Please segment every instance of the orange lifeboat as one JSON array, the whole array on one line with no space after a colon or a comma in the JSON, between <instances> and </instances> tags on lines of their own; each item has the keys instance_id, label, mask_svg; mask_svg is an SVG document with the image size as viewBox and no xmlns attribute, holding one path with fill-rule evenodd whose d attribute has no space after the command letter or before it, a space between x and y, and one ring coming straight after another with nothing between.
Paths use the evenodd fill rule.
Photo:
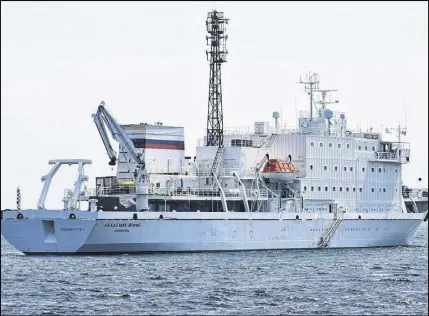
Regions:
<instances>
[{"instance_id":1,"label":"orange lifeboat","mask_svg":"<svg viewBox=\"0 0 429 316\"><path fill-rule=\"evenodd\" d=\"M274 182L277 181L291 181L297 178L299 174L299 170L289 161L277 159L269 159L265 165L262 172L262 176L267 179Z\"/></svg>"}]
</instances>

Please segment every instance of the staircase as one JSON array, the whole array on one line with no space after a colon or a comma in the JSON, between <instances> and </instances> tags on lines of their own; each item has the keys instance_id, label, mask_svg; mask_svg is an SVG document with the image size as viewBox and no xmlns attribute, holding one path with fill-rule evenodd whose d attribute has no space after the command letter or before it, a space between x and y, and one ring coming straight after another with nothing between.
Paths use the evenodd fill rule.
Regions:
<instances>
[{"instance_id":1,"label":"staircase","mask_svg":"<svg viewBox=\"0 0 429 316\"><path fill-rule=\"evenodd\" d=\"M334 216L334 221L330 226L324 235L321 237L320 242L318 246L318 248L323 248L327 247L332 237L337 230L337 229L342 221L342 218L336 215L338 214L336 212Z\"/></svg>"},{"instance_id":2,"label":"staircase","mask_svg":"<svg viewBox=\"0 0 429 316\"><path fill-rule=\"evenodd\" d=\"M262 203L259 199L259 198L255 200L252 200L251 204L251 208L250 211L253 212L259 212L260 206Z\"/></svg>"},{"instance_id":3,"label":"staircase","mask_svg":"<svg viewBox=\"0 0 429 316\"><path fill-rule=\"evenodd\" d=\"M267 138L262 145L263 145L263 147L267 148L271 148L273 145L277 137L277 134L272 134L268 137Z\"/></svg>"},{"instance_id":4,"label":"staircase","mask_svg":"<svg viewBox=\"0 0 429 316\"><path fill-rule=\"evenodd\" d=\"M259 148L271 148L275 141L277 137L277 134L271 134L263 139L259 144L255 144L254 147Z\"/></svg>"},{"instance_id":5,"label":"staircase","mask_svg":"<svg viewBox=\"0 0 429 316\"><path fill-rule=\"evenodd\" d=\"M217 177L218 168L223 155L224 149L223 145L222 145L218 147L213 163L211 170L211 174L215 177ZM213 181L213 189L215 189L217 185L217 181ZM221 183L222 179L223 178L219 177L218 178L219 183Z\"/></svg>"},{"instance_id":6,"label":"staircase","mask_svg":"<svg viewBox=\"0 0 429 316\"><path fill-rule=\"evenodd\" d=\"M216 174L217 174L217 170L220 162L223 155L224 149L224 148L222 145L218 147L213 163L211 170L211 173Z\"/></svg>"}]
</instances>

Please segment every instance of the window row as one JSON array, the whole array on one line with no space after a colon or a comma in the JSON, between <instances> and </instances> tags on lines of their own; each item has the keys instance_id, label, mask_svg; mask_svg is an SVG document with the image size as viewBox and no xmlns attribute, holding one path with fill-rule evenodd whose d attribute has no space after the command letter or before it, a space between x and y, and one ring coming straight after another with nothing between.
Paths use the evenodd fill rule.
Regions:
<instances>
[{"instance_id":1,"label":"window row","mask_svg":"<svg viewBox=\"0 0 429 316\"><path fill-rule=\"evenodd\" d=\"M381 173L382 171L382 169L383 169L383 172L386 173L386 168L380 168L378 168L378 172ZM375 172L375 168L373 166L371 169L371 172ZM395 173L399 172L398 171L397 167L396 169L395 167ZM365 170L365 168L362 168L363 173Z\"/></svg>"},{"instance_id":2,"label":"window row","mask_svg":"<svg viewBox=\"0 0 429 316\"><path fill-rule=\"evenodd\" d=\"M346 192L356 192L356 188L354 186L353 188L345 187L344 190ZM387 193L387 189L385 188L379 188L379 192ZM329 186L325 186L323 190L327 192L329 190ZM309 187L311 191L315 191L315 187L314 186L310 186L312 187ZM340 186L339 188L338 186L339 192L343 192L343 187ZM318 185L317 190L318 191L322 191L322 187ZM332 187L332 191L336 192L337 187L333 186L335 187ZM305 193L307 190L307 186L304 186L303 189ZM371 192L375 192L375 188L373 186L371 189ZM359 191L360 192L364 191L363 190L360 186ZM397 192L397 189L396 190Z\"/></svg>"},{"instance_id":3,"label":"window row","mask_svg":"<svg viewBox=\"0 0 429 316\"><path fill-rule=\"evenodd\" d=\"M328 169L327 165L324 165L324 170L327 171ZM312 165L310 165L310 170L314 170L314 166ZM334 171L338 171L338 167L336 165L334 168ZM373 166L371 169L371 172L375 172L375 168ZM364 167L361 168L362 172L365 172L366 168ZM381 173L382 169L382 168L378 168L378 172ZM353 171L353 167L349 167L349 171ZM343 167L344 172L345 171L347 171L347 167ZM386 173L386 168L383 168L384 173L385 171ZM395 168L395 172L397 173L397 168Z\"/></svg>"},{"instance_id":4,"label":"window row","mask_svg":"<svg viewBox=\"0 0 429 316\"><path fill-rule=\"evenodd\" d=\"M324 145L324 143L323 142L319 142L319 147L323 147ZM314 144L316 143L312 142L309 144L313 147L316 145ZM330 143L327 145L331 148L334 146L332 145L334 144ZM341 144L339 142L337 145L337 148L341 148ZM350 148L350 144L346 144L346 147L349 148Z\"/></svg>"},{"instance_id":5,"label":"window row","mask_svg":"<svg viewBox=\"0 0 429 316\"><path fill-rule=\"evenodd\" d=\"M324 147L324 143L323 142L319 142L319 147ZM342 148L341 143L338 143L337 146L338 149ZM311 142L310 144L313 148L315 146L315 142ZM332 148L334 144L330 143L328 145L329 148ZM362 150L362 146L360 144L358 147L358 150ZM374 146L372 146L372 151L376 151L376 147ZM368 146L364 146L364 150L367 151L368 151ZM350 149L350 144L346 144L346 148Z\"/></svg>"},{"instance_id":6,"label":"window row","mask_svg":"<svg viewBox=\"0 0 429 316\"><path fill-rule=\"evenodd\" d=\"M358 150L362 150L362 146L360 144L358 147ZM368 146L364 146L364 150L367 151L368 151ZM374 145L372 148L372 151L375 151L376 150Z\"/></svg>"}]
</instances>

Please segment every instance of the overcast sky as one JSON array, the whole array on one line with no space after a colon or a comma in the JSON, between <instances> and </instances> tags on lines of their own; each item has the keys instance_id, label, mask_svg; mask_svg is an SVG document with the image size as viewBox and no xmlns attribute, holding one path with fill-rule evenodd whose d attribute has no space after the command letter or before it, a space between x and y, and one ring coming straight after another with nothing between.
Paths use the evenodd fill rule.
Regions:
<instances>
[{"instance_id":1,"label":"overcast sky","mask_svg":"<svg viewBox=\"0 0 429 316\"><path fill-rule=\"evenodd\" d=\"M225 126L250 126L255 121L271 121L272 111L282 111L284 123L295 125L295 99L298 110L308 110L306 97L297 81L309 71L320 73L321 87L339 89L334 97L340 101L331 109L346 112L350 127L393 126L406 123L409 132L404 140L411 143L411 163L405 167L403 177L405 184L417 187L417 177L424 179L419 186L428 186L428 2L208 2L13 2L1 1L1 208L16 208L16 187L21 186L23 208L35 208L43 185L39 179L49 171L48 160L56 158L90 158L94 164L86 169L90 177L115 174L108 165L108 158L91 117L102 99L120 124L162 121L165 125L185 126L186 155L194 155L197 139L203 136L206 124L209 68L206 58L205 18L214 5L230 19L228 26L228 62L223 65L223 97ZM54 178L46 207L62 207L63 188L72 188L77 174L77 169L66 167ZM95 179L91 178L87 186L95 187Z\"/></svg>"}]
</instances>

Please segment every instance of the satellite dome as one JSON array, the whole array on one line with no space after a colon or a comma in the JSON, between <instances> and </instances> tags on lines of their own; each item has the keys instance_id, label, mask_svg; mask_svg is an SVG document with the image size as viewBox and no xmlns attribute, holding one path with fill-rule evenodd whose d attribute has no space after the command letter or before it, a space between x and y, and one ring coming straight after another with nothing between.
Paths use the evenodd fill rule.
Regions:
<instances>
[{"instance_id":1,"label":"satellite dome","mask_svg":"<svg viewBox=\"0 0 429 316\"><path fill-rule=\"evenodd\" d=\"M280 116L279 112L273 112L272 117L276 119L280 118Z\"/></svg>"},{"instance_id":2,"label":"satellite dome","mask_svg":"<svg viewBox=\"0 0 429 316\"><path fill-rule=\"evenodd\" d=\"M326 119L330 119L333 118L333 112L329 109L325 109L324 112L324 116Z\"/></svg>"},{"instance_id":3,"label":"satellite dome","mask_svg":"<svg viewBox=\"0 0 429 316\"><path fill-rule=\"evenodd\" d=\"M343 112L340 116L340 117L342 120L345 119L345 115Z\"/></svg>"}]
</instances>

